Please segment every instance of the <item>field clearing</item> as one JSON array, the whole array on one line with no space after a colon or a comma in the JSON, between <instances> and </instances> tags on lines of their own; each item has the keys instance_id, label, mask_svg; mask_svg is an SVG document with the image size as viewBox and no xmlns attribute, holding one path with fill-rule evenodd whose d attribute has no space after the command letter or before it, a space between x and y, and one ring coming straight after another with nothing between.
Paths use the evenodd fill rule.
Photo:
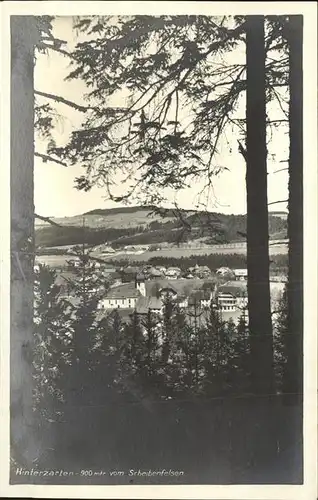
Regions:
<instances>
[{"instance_id":1,"label":"field clearing","mask_svg":"<svg viewBox=\"0 0 318 500\"><path fill-rule=\"evenodd\" d=\"M246 243L236 244L208 246L197 248L167 248L152 252L148 251L141 254L127 254L123 252L120 252L108 255L92 252L92 256L98 257L105 261L112 260L128 260L141 262L146 262L153 257L159 257L176 258L189 257L193 255L199 255L197 256L216 254L235 254L246 255ZM66 261L73 258L69 255L45 255L41 256L37 256L37 262L48 265L53 267L57 267L66 265ZM287 254L288 250L288 246L286 242L283 244L278 244L270 245L270 255L280 255Z\"/></svg>"},{"instance_id":2,"label":"field clearing","mask_svg":"<svg viewBox=\"0 0 318 500\"><path fill-rule=\"evenodd\" d=\"M189 257L193 255L199 255L197 256L216 254L222 254L226 255L231 254L235 254L246 255L246 243L234 243L236 244L207 246L203 246L199 248L181 248L176 247L170 248L166 248L156 251L147 251L141 254L128 254L121 252L107 256L103 256L95 254L95 256L101 257L106 260L110 259L123 260L130 259L134 261L144 262L153 257L159 257L176 258ZM287 254L288 250L288 246L286 242L281 244L270 244L270 255L276 255Z\"/></svg>"}]
</instances>

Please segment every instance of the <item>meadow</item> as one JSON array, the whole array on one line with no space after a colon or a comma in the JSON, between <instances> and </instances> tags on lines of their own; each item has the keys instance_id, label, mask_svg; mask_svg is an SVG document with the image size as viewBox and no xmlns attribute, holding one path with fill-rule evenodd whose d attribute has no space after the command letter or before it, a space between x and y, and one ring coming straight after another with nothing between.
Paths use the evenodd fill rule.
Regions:
<instances>
[{"instance_id":1,"label":"meadow","mask_svg":"<svg viewBox=\"0 0 318 500\"><path fill-rule=\"evenodd\" d=\"M143 253L133 253L117 252L113 254L107 255L91 251L91 256L100 258L105 261L127 261L144 263L155 257L171 258L178 259L194 256L201 256L215 254L221 254L228 255L233 254L246 255L246 243L236 243L234 244L207 246L203 246L199 248L183 248L179 247L165 248L155 251L147 251ZM52 267L62 267L66 265L67 261L73 258L69 255L41 255L37 256L37 262L48 265ZM287 243L281 243L279 244L270 244L270 255L286 255L288 251L288 247Z\"/></svg>"}]
</instances>

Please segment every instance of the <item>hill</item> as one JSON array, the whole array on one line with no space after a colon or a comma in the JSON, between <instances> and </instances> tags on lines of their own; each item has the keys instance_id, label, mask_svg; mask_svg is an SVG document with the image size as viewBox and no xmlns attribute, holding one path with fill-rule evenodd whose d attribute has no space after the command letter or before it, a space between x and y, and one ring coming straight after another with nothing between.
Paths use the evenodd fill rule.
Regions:
<instances>
[{"instance_id":1,"label":"hill","mask_svg":"<svg viewBox=\"0 0 318 500\"><path fill-rule=\"evenodd\" d=\"M203 242L207 244L228 243L245 240L246 224L246 215L228 215L211 212L207 213L198 211L181 210L182 221L176 218L172 210L167 211L164 217L154 213L151 207L120 207L111 209L97 209L77 216L51 219L59 226L36 220L36 245L42 247L53 247L80 244L84 242L91 245L108 244L115 248L130 245L145 245L172 244L178 242ZM271 239L281 239L286 238L286 231L287 227L286 220L280 216L270 215L269 220L269 233Z\"/></svg>"}]
</instances>

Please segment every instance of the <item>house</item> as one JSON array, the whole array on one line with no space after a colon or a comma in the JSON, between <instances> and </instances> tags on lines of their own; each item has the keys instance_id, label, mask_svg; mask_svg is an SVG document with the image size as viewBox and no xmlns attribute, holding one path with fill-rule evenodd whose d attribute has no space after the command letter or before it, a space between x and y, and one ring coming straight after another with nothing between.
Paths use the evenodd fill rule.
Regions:
<instances>
[{"instance_id":1,"label":"house","mask_svg":"<svg viewBox=\"0 0 318 500\"><path fill-rule=\"evenodd\" d=\"M230 281L222 285L218 288L217 295L217 299L218 309L221 311L235 311L238 309L244 310L247 306L247 289L246 282L238 281Z\"/></svg>"},{"instance_id":2,"label":"house","mask_svg":"<svg viewBox=\"0 0 318 500\"><path fill-rule=\"evenodd\" d=\"M111 254L115 253L115 249L111 248L113 247L108 246L104 246L101 250L101 253L104 254Z\"/></svg>"},{"instance_id":3,"label":"house","mask_svg":"<svg viewBox=\"0 0 318 500\"><path fill-rule=\"evenodd\" d=\"M104 264L102 268L102 271L104 275L106 275L110 274L117 273L117 271L116 267L112 266L108 264Z\"/></svg>"},{"instance_id":4,"label":"house","mask_svg":"<svg viewBox=\"0 0 318 500\"><path fill-rule=\"evenodd\" d=\"M176 267L170 267L166 270L165 275L166 277L170 279L177 279L180 277L181 273L181 272L180 268Z\"/></svg>"},{"instance_id":5,"label":"house","mask_svg":"<svg viewBox=\"0 0 318 500\"><path fill-rule=\"evenodd\" d=\"M141 254L149 250L149 245L128 245L124 247L124 252L127 253L137 254Z\"/></svg>"},{"instance_id":6,"label":"house","mask_svg":"<svg viewBox=\"0 0 318 500\"><path fill-rule=\"evenodd\" d=\"M120 273L116 272L106 275L106 280L107 278L109 282L112 283L112 286L117 286L121 284L122 284L122 278Z\"/></svg>"},{"instance_id":7,"label":"house","mask_svg":"<svg viewBox=\"0 0 318 500\"><path fill-rule=\"evenodd\" d=\"M210 291L213 297L215 296L217 289L217 285L215 281L207 281L205 282L204 282L201 288L202 290L206 290Z\"/></svg>"},{"instance_id":8,"label":"house","mask_svg":"<svg viewBox=\"0 0 318 500\"><path fill-rule=\"evenodd\" d=\"M142 273L146 275L153 269L153 266L148 264L144 266L143 266L141 270Z\"/></svg>"},{"instance_id":9,"label":"house","mask_svg":"<svg viewBox=\"0 0 318 500\"><path fill-rule=\"evenodd\" d=\"M194 277L195 276L191 273L187 272L185 272L184 277L186 279L193 279Z\"/></svg>"},{"instance_id":10,"label":"house","mask_svg":"<svg viewBox=\"0 0 318 500\"><path fill-rule=\"evenodd\" d=\"M147 315L149 311L153 313L159 314L162 313L164 304L162 300L155 297L149 297L141 296L137 301L136 306L136 310L137 314L142 315Z\"/></svg>"},{"instance_id":11,"label":"house","mask_svg":"<svg viewBox=\"0 0 318 500\"><path fill-rule=\"evenodd\" d=\"M178 294L177 290L174 287L174 286L168 283L159 288L158 291L159 298L164 299L176 299Z\"/></svg>"},{"instance_id":12,"label":"house","mask_svg":"<svg viewBox=\"0 0 318 500\"><path fill-rule=\"evenodd\" d=\"M145 278L143 274L142 273L138 273L135 279L135 283L136 289L140 292L142 296L146 296Z\"/></svg>"},{"instance_id":13,"label":"house","mask_svg":"<svg viewBox=\"0 0 318 500\"><path fill-rule=\"evenodd\" d=\"M247 269L234 269L234 273L236 281L237 280L247 280Z\"/></svg>"},{"instance_id":14,"label":"house","mask_svg":"<svg viewBox=\"0 0 318 500\"><path fill-rule=\"evenodd\" d=\"M135 281L136 277L139 272L139 268L129 266L121 270L121 274L122 282L125 283L131 282Z\"/></svg>"},{"instance_id":15,"label":"house","mask_svg":"<svg viewBox=\"0 0 318 500\"><path fill-rule=\"evenodd\" d=\"M205 266L200 266L196 274L199 278L203 279L207 278L211 276L211 271L209 267Z\"/></svg>"},{"instance_id":16,"label":"house","mask_svg":"<svg viewBox=\"0 0 318 500\"><path fill-rule=\"evenodd\" d=\"M118 315L121 323L124 324L130 323L133 312L133 309L129 308L126 309L122 308L119 308L115 309L111 309L113 310L107 309L99 309L96 318L99 321L105 318L114 319L115 312Z\"/></svg>"},{"instance_id":17,"label":"house","mask_svg":"<svg viewBox=\"0 0 318 500\"><path fill-rule=\"evenodd\" d=\"M79 267L81 263L79 259L77 258L75 258L68 261L68 267L72 268L73 267Z\"/></svg>"},{"instance_id":18,"label":"house","mask_svg":"<svg viewBox=\"0 0 318 500\"><path fill-rule=\"evenodd\" d=\"M161 279L163 277L163 273L156 268L152 268L148 270L148 275L150 279Z\"/></svg>"},{"instance_id":19,"label":"house","mask_svg":"<svg viewBox=\"0 0 318 500\"><path fill-rule=\"evenodd\" d=\"M110 288L105 297L101 299L99 303L98 308L103 309L116 309L114 308L123 309L131 309L135 308L138 299L141 295L140 291L136 287L134 282L133 282L123 284Z\"/></svg>"},{"instance_id":20,"label":"house","mask_svg":"<svg viewBox=\"0 0 318 500\"><path fill-rule=\"evenodd\" d=\"M211 270L206 266L199 266L197 263L194 267L190 267L188 270L188 272L192 275L203 279L209 277L211 274Z\"/></svg>"},{"instance_id":21,"label":"house","mask_svg":"<svg viewBox=\"0 0 318 500\"><path fill-rule=\"evenodd\" d=\"M180 308L187 308L188 306L188 297L184 295L180 295L182 296L178 296L176 300L177 303Z\"/></svg>"},{"instance_id":22,"label":"house","mask_svg":"<svg viewBox=\"0 0 318 500\"><path fill-rule=\"evenodd\" d=\"M220 276L233 275L233 271L230 268L226 267L220 267L220 268L216 270L216 274Z\"/></svg>"},{"instance_id":23,"label":"house","mask_svg":"<svg viewBox=\"0 0 318 500\"><path fill-rule=\"evenodd\" d=\"M107 293L105 297L101 299L99 303L98 308L103 309L135 309L138 300L141 296L146 297L146 289L145 285L144 276L139 273L136 277L134 283L133 281L116 286L112 286Z\"/></svg>"},{"instance_id":24,"label":"house","mask_svg":"<svg viewBox=\"0 0 318 500\"><path fill-rule=\"evenodd\" d=\"M200 308L206 308L210 306L212 298L212 293L211 291L206 289L206 290L200 289L202 290L194 290L191 294L189 298L188 305L190 307L194 307L196 306Z\"/></svg>"}]
</instances>

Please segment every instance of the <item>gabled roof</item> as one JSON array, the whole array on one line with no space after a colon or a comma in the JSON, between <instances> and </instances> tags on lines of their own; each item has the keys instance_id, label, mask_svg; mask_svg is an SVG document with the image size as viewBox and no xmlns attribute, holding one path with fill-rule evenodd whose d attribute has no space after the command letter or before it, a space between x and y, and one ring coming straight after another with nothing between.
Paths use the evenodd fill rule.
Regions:
<instances>
[{"instance_id":1,"label":"gabled roof","mask_svg":"<svg viewBox=\"0 0 318 500\"><path fill-rule=\"evenodd\" d=\"M210 269L209 267L204 265L201 266L197 264L195 266L189 267L188 271L209 271L210 273Z\"/></svg>"},{"instance_id":2,"label":"gabled roof","mask_svg":"<svg viewBox=\"0 0 318 500\"><path fill-rule=\"evenodd\" d=\"M136 304L136 312L139 314L147 314L150 309L150 311L161 310L163 306L163 302L159 299L155 297L147 297L141 296L138 300Z\"/></svg>"},{"instance_id":3,"label":"gabled roof","mask_svg":"<svg viewBox=\"0 0 318 500\"><path fill-rule=\"evenodd\" d=\"M228 293L234 296L235 297L242 297L247 296L247 287L246 282L238 281L230 281L222 285L218 288L218 294L221 293Z\"/></svg>"},{"instance_id":4,"label":"gabled roof","mask_svg":"<svg viewBox=\"0 0 318 500\"><path fill-rule=\"evenodd\" d=\"M156 277L162 277L162 271L161 273L158 269L152 268L154 269L150 269L149 272L150 275Z\"/></svg>"},{"instance_id":5,"label":"gabled roof","mask_svg":"<svg viewBox=\"0 0 318 500\"><path fill-rule=\"evenodd\" d=\"M103 272L108 273L113 273L117 272L117 270L115 266L105 265L107 266L103 266Z\"/></svg>"},{"instance_id":6,"label":"gabled roof","mask_svg":"<svg viewBox=\"0 0 318 500\"><path fill-rule=\"evenodd\" d=\"M136 281L144 281L145 279L145 275L143 273L139 272L136 276Z\"/></svg>"},{"instance_id":7,"label":"gabled roof","mask_svg":"<svg viewBox=\"0 0 318 500\"><path fill-rule=\"evenodd\" d=\"M226 267L221 267L217 269L216 272L217 273L231 273L233 272L230 268Z\"/></svg>"},{"instance_id":8,"label":"gabled roof","mask_svg":"<svg viewBox=\"0 0 318 500\"><path fill-rule=\"evenodd\" d=\"M118 272L116 271L108 274L112 275L110 276L112 280L113 279L121 279L121 274Z\"/></svg>"},{"instance_id":9,"label":"gabled roof","mask_svg":"<svg viewBox=\"0 0 318 500\"><path fill-rule=\"evenodd\" d=\"M140 272L139 268L130 266L127 267L122 270L122 273L127 274L138 274Z\"/></svg>"},{"instance_id":10,"label":"gabled roof","mask_svg":"<svg viewBox=\"0 0 318 500\"><path fill-rule=\"evenodd\" d=\"M237 275L247 275L247 270L246 268L242 269L244 268L240 269L234 269L234 274Z\"/></svg>"},{"instance_id":11,"label":"gabled roof","mask_svg":"<svg viewBox=\"0 0 318 500\"><path fill-rule=\"evenodd\" d=\"M215 282L204 282L202 285L201 289L203 290L207 290L210 291L214 290L215 284Z\"/></svg>"},{"instance_id":12,"label":"gabled roof","mask_svg":"<svg viewBox=\"0 0 318 500\"><path fill-rule=\"evenodd\" d=\"M196 303L194 302L199 302L203 300L209 300L210 298L210 294L208 290L194 290L190 296L189 299L189 303L190 305Z\"/></svg>"},{"instance_id":13,"label":"gabled roof","mask_svg":"<svg viewBox=\"0 0 318 500\"><path fill-rule=\"evenodd\" d=\"M110 289L105 298L112 299L136 298L137 298L141 295L140 291L136 289L135 284L136 283L131 282L127 283L113 287Z\"/></svg>"},{"instance_id":14,"label":"gabled roof","mask_svg":"<svg viewBox=\"0 0 318 500\"><path fill-rule=\"evenodd\" d=\"M159 289L160 294L161 292L167 290L171 291L175 294L177 294L177 290L176 289L171 283L167 282L168 283L163 284Z\"/></svg>"},{"instance_id":15,"label":"gabled roof","mask_svg":"<svg viewBox=\"0 0 318 500\"><path fill-rule=\"evenodd\" d=\"M132 314L133 314L134 310L133 308L115 308L117 309L110 310L100 309L97 314L95 318L99 321L103 319L104 318L108 317L110 318L116 314L118 314L122 322L125 323L129 322L130 319Z\"/></svg>"}]
</instances>

